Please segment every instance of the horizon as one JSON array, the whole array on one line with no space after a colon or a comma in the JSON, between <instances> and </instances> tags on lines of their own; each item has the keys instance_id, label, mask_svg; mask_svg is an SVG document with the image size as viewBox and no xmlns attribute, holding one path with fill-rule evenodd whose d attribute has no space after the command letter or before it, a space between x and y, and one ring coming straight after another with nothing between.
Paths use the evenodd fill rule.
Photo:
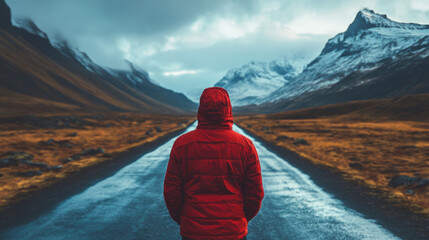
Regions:
<instances>
[{"instance_id":1,"label":"horizon","mask_svg":"<svg viewBox=\"0 0 429 240\"><path fill-rule=\"evenodd\" d=\"M193 3L189 1L177 13L171 4L143 3L136 1L128 2L119 13L115 12L118 2L113 1L106 5L105 1L88 4L86 9L82 7L84 3L79 1L67 2L45 0L42 4L25 0L7 1L11 9L14 22L18 19L27 18L33 20L40 29L48 34L49 38L54 41L65 39L75 47L86 53L97 65L117 69L129 69L127 61L148 72L151 78L162 86L184 94L190 97L190 93L212 86L219 81L229 70L243 66L252 61L271 61L284 58L308 63L320 54L327 40L339 33L344 32L360 10L367 8L381 14L385 14L394 21L425 24L429 23L429 2L411 0L399 3L382 4L386 1L361 1L350 3L342 3L331 2L310 6L312 1L296 4L293 10L288 9L290 1L282 2L271 1L262 3L258 1L244 2L195 3L197 9L186 8ZM149 26L152 22L140 25L132 22L141 18L148 21L154 19L158 26ZM140 10L153 13L148 16L138 16L142 13L135 6L141 6ZM289 12L290 16L283 16L282 11ZM106 17L111 15L115 20ZM82 22L86 23L84 28Z\"/></svg>"}]
</instances>

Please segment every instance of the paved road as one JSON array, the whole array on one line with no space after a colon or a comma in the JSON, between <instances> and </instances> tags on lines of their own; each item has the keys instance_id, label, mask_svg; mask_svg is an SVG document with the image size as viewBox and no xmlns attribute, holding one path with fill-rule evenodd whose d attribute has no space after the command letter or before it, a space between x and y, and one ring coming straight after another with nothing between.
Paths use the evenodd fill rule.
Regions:
<instances>
[{"instance_id":1,"label":"paved road","mask_svg":"<svg viewBox=\"0 0 429 240\"><path fill-rule=\"evenodd\" d=\"M56 208L25 225L0 233L0 239L41 239L45 240L54 239L83 239L180 239L178 226L169 217L162 197L163 181L170 150L175 139L172 139L152 152L141 156L138 160L122 169L112 176L95 184L79 194L73 196L59 204ZM324 239L398 239L398 238L371 219L366 219L359 213L345 207L342 202L334 198L316 185L310 178L264 147L258 142L252 139L260 156L263 175L264 186L266 195L264 199L262 209L258 216L250 222L248 239L252 240L271 239L301 239L305 240ZM235 131L243 133L238 127L234 126ZM187 130L195 129L195 124Z\"/></svg>"}]
</instances>

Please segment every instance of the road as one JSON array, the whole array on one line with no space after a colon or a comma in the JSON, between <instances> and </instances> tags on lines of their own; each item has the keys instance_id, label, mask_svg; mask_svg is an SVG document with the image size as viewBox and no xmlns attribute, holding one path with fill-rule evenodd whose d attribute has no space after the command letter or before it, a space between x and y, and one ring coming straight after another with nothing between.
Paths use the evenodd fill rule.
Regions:
<instances>
[{"instance_id":1,"label":"road","mask_svg":"<svg viewBox=\"0 0 429 240\"><path fill-rule=\"evenodd\" d=\"M114 175L103 180L88 188L84 191L63 201L55 208L26 224L0 233L0 239L20 240L31 239L55 240L64 239L163 239L181 239L179 235L179 228L170 218L164 203L162 194L163 188L163 181L170 150L175 139L170 140L155 150L142 156L136 161L120 170ZM325 192L312 181L309 177L290 165L286 161L267 149L259 142L247 136L253 140L260 157L265 191L265 196L261 210L257 217L250 222L248 240L273 239L301 239L305 240L324 239L400 239L371 219L367 219L361 214L344 206L342 202ZM234 130L243 134L242 130L234 125ZM193 130L197 125L193 124L187 131Z\"/></svg>"}]
</instances>

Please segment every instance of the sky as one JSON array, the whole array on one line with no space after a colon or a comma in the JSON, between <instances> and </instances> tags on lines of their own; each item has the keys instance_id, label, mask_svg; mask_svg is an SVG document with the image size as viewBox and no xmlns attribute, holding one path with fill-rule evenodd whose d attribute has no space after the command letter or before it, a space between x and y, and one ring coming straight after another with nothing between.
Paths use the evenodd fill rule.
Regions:
<instances>
[{"instance_id":1,"label":"sky","mask_svg":"<svg viewBox=\"0 0 429 240\"><path fill-rule=\"evenodd\" d=\"M14 19L30 18L53 39L65 39L73 45L87 53L94 62L102 66L118 69L128 69L127 60L148 72L151 78L163 86L184 93L196 93L200 89L212 86L224 76L228 70L239 67L251 61L269 61L282 58L309 62L320 53L328 39L347 29L359 10L367 8L383 14L396 21L429 24L429 0L263 0L72 0L5 0L11 8Z\"/></svg>"}]
</instances>

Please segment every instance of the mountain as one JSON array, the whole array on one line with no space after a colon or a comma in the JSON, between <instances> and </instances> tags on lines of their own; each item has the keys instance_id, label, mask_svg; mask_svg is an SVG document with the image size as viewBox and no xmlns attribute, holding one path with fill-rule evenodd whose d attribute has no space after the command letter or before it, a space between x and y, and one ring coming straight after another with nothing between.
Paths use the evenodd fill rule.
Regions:
<instances>
[{"instance_id":1,"label":"mountain","mask_svg":"<svg viewBox=\"0 0 429 240\"><path fill-rule=\"evenodd\" d=\"M382 99L376 99L345 102L347 103L331 104L321 106L306 108L271 114L270 117L276 119L314 119L333 118L353 120L390 120L429 122L429 105L425 103L429 102L429 94L416 94L414 95L409 95L396 98Z\"/></svg>"},{"instance_id":2,"label":"mountain","mask_svg":"<svg viewBox=\"0 0 429 240\"><path fill-rule=\"evenodd\" d=\"M195 89L191 89L186 92L186 96L190 99L195 102L198 102L199 103L200 98L202 94L205 89L206 88L193 88Z\"/></svg>"},{"instance_id":3,"label":"mountain","mask_svg":"<svg viewBox=\"0 0 429 240\"><path fill-rule=\"evenodd\" d=\"M11 12L9 7L5 2L4 0L0 0L0 28L5 29L5 28L9 28L12 26L11 21Z\"/></svg>"},{"instance_id":4,"label":"mountain","mask_svg":"<svg viewBox=\"0 0 429 240\"><path fill-rule=\"evenodd\" d=\"M279 88L292 81L301 70L298 61L291 61L285 58L269 62L259 62L253 61L241 67L230 70L220 81L215 84L215 86L224 88L228 91L233 106L238 106L261 103L264 98Z\"/></svg>"},{"instance_id":5,"label":"mountain","mask_svg":"<svg viewBox=\"0 0 429 240\"><path fill-rule=\"evenodd\" d=\"M3 0L0 1L0 115L10 115L51 112L113 111L170 114L181 114L196 111L197 105L183 95L164 88L152 82L144 71L133 68L126 70L118 70L106 69L96 64L84 53L64 42L52 44L46 34L42 31L31 21L20 22L22 28L12 26L10 19L10 10Z\"/></svg>"},{"instance_id":6,"label":"mountain","mask_svg":"<svg viewBox=\"0 0 429 240\"><path fill-rule=\"evenodd\" d=\"M130 70L114 70L110 69L109 72L118 79L126 82L131 86L150 97L156 99L162 103L192 112L197 109L197 104L189 100L184 94L180 94L168 89L162 87L155 82L151 79L149 77L148 73L143 70L137 68L131 63L129 63L130 67Z\"/></svg>"},{"instance_id":7,"label":"mountain","mask_svg":"<svg viewBox=\"0 0 429 240\"><path fill-rule=\"evenodd\" d=\"M401 23L391 20L385 15L378 14L371 10L365 9L359 12L346 31L337 35L329 40L319 56L307 65L305 69L295 79L264 98L265 103L260 106L249 106L238 111L256 111L273 112L341 102L379 98L392 98L412 94L429 93L429 25L424 25L412 23Z\"/></svg>"},{"instance_id":8,"label":"mountain","mask_svg":"<svg viewBox=\"0 0 429 240\"><path fill-rule=\"evenodd\" d=\"M107 68L103 68L96 64L88 57L86 53L82 52L78 49L74 48L66 42L63 41L53 45L62 53L79 63L89 71L110 82L120 88L123 83L156 100L164 104L191 112L195 110L197 106L194 102L190 101L184 94L177 93L171 90L164 88L153 81L147 72L134 66L131 62L128 62L129 70L120 70ZM116 84L115 81L120 81L121 84Z\"/></svg>"}]
</instances>

